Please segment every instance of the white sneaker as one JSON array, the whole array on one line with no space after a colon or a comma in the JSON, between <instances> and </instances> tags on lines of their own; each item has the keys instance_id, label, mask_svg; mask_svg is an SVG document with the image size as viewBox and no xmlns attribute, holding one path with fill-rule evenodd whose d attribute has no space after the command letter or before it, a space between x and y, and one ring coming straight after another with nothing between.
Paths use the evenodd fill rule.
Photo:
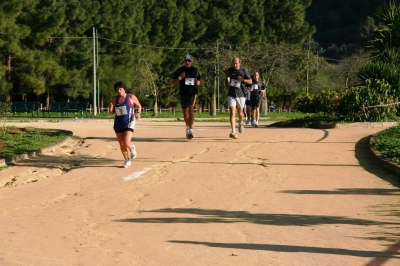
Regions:
<instances>
[{"instance_id":1,"label":"white sneaker","mask_svg":"<svg viewBox=\"0 0 400 266\"><path fill-rule=\"evenodd\" d=\"M132 143L132 147L130 151L130 156L133 160L134 159L137 157L137 152L135 147Z\"/></svg>"},{"instance_id":2,"label":"white sneaker","mask_svg":"<svg viewBox=\"0 0 400 266\"><path fill-rule=\"evenodd\" d=\"M229 137L233 139L237 139L237 135L236 132L234 132L232 131L229 136Z\"/></svg>"},{"instance_id":3,"label":"white sneaker","mask_svg":"<svg viewBox=\"0 0 400 266\"><path fill-rule=\"evenodd\" d=\"M258 125L258 121L255 121L254 125L257 129Z\"/></svg>"},{"instance_id":4,"label":"white sneaker","mask_svg":"<svg viewBox=\"0 0 400 266\"><path fill-rule=\"evenodd\" d=\"M187 139L191 139L195 136L193 136L193 132L192 129L189 129L187 133Z\"/></svg>"},{"instance_id":5,"label":"white sneaker","mask_svg":"<svg viewBox=\"0 0 400 266\"><path fill-rule=\"evenodd\" d=\"M242 133L244 130L244 126L243 122L240 123L239 121L239 133Z\"/></svg>"},{"instance_id":6,"label":"white sneaker","mask_svg":"<svg viewBox=\"0 0 400 266\"><path fill-rule=\"evenodd\" d=\"M130 166L131 166L131 162L128 158L127 160L125 160L123 167L126 168Z\"/></svg>"}]
</instances>

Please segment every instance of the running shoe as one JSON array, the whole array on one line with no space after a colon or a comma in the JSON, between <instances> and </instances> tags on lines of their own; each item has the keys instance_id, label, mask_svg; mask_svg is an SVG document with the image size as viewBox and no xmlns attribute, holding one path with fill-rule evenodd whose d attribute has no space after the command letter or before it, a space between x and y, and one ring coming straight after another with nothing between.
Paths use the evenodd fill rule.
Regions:
<instances>
[{"instance_id":1,"label":"running shoe","mask_svg":"<svg viewBox=\"0 0 400 266\"><path fill-rule=\"evenodd\" d=\"M255 121L253 119L251 122L252 127L255 127Z\"/></svg>"},{"instance_id":2,"label":"running shoe","mask_svg":"<svg viewBox=\"0 0 400 266\"><path fill-rule=\"evenodd\" d=\"M123 167L126 168L130 166L131 166L131 162L128 158L127 160L125 160Z\"/></svg>"},{"instance_id":3,"label":"running shoe","mask_svg":"<svg viewBox=\"0 0 400 266\"><path fill-rule=\"evenodd\" d=\"M243 133L244 129L244 125L242 121L241 124L239 121L239 133Z\"/></svg>"},{"instance_id":4,"label":"running shoe","mask_svg":"<svg viewBox=\"0 0 400 266\"><path fill-rule=\"evenodd\" d=\"M132 143L132 147L130 151L130 155L132 159L135 159L137 156L137 152L135 147Z\"/></svg>"},{"instance_id":5,"label":"running shoe","mask_svg":"<svg viewBox=\"0 0 400 266\"><path fill-rule=\"evenodd\" d=\"M233 139L237 139L237 133L232 131L229 136L229 137Z\"/></svg>"},{"instance_id":6,"label":"running shoe","mask_svg":"<svg viewBox=\"0 0 400 266\"><path fill-rule=\"evenodd\" d=\"M250 117L247 117L245 124L248 125L250 122Z\"/></svg>"},{"instance_id":7,"label":"running shoe","mask_svg":"<svg viewBox=\"0 0 400 266\"><path fill-rule=\"evenodd\" d=\"M187 133L187 139L191 139L195 136L193 136L193 132L190 128Z\"/></svg>"},{"instance_id":8,"label":"running shoe","mask_svg":"<svg viewBox=\"0 0 400 266\"><path fill-rule=\"evenodd\" d=\"M257 129L258 127L258 121L255 121L254 125Z\"/></svg>"}]
</instances>

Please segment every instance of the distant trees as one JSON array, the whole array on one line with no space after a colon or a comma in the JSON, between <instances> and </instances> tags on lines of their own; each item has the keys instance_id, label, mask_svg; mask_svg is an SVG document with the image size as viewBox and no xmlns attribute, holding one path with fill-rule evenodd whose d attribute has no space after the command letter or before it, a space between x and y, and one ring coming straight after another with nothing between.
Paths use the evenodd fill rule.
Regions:
<instances>
[{"instance_id":1,"label":"distant trees","mask_svg":"<svg viewBox=\"0 0 400 266\"><path fill-rule=\"evenodd\" d=\"M141 96L152 94L155 101L162 101L174 94L174 89L167 81L175 69L182 64L182 58L185 53L192 53L205 68L204 74L205 82L201 88L208 96L199 98L209 105L216 91L214 83L216 76L222 77L224 69L228 67L233 56L240 55L251 70L258 70L269 83L270 87L278 90L295 91L299 85L290 79L302 64L289 56L286 64L275 64L274 57L286 58L284 54L272 54L281 50L287 50L286 55L298 54L300 45L315 32L315 28L309 25L305 20L305 9L311 4L311 0L246 0L191 0L183 1L169 0L165 1L147 0L114 1L38 0L9 0L0 2L0 101L37 100L47 104L52 101L89 101L93 96L93 28L100 23L104 24L104 28L96 28L98 45L98 61L97 74L102 105L108 105L113 94L112 85L119 80L124 80L131 91L140 92ZM216 53L203 53L202 47L215 46L216 42L222 35L225 48L218 54L220 69L218 73L211 66L216 66ZM154 83L149 83L144 74L146 69L154 74ZM278 72L286 68L286 74ZM145 69L143 65L143 58L147 64Z\"/></svg>"}]
</instances>

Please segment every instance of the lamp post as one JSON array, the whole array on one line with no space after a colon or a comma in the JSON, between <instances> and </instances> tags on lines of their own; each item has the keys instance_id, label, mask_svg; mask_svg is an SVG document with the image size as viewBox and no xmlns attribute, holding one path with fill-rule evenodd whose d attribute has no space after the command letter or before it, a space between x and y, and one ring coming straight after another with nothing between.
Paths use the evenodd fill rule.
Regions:
<instances>
[{"instance_id":1,"label":"lamp post","mask_svg":"<svg viewBox=\"0 0 400 266\"><path fill-rule=\"evenodd\" d=\"M96 86L97 88L96 66L98 65L97 60L96 61L98 55L96 42L97 40L97 28L99 27L103 27L103 24L97 24L93 26L93 115L96 116L97 114L97 104L96 97L97 99Z\"/></svg>"}]
</instances>

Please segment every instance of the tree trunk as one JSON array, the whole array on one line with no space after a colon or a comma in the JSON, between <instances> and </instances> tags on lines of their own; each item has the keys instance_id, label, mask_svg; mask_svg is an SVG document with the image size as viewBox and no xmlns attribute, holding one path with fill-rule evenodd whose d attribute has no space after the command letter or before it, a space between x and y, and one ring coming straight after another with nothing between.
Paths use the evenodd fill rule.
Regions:
<instances>
[{"instance_id":1,"label":"tree trunk","mask_svg":"<svg viewBox=\"0 0 400 266\"><path fill-rule=\"evenodd\" d=\"M158 103L157 105L158 97L156 96L154 97L153 112L153 116L157 117L158 115Z\"/></svg>"},{"instance_id":2,"label":"tree trunk","mask_svg":"<svg viewBox=\"0 0 400 266\"><path fill-rule=\"evenodd\" d=\"M266 95L263 95L262 100L260 111L260 114L265 115L269 114L268 113L268 99Z\"/></svg>"},{"instance_id":3,"label":"tree trunk","mask_svg":"<svg viewBox=\"0 0 400 266\"><path fill-rule=\"evenodd\" d=\"M48 90L46 93L46 108L48 109L50 106L50 93Z\"/></svg>"},{"instance_id":4,"label":"tree trunk","mask_svg":"<svg viewBox=\"0 0 400 266\"><path fill-rule=\"evenodd\" d=\"M212 116L216 116L216 85L217 81L216 80L216 76L214 79L214 83L212 95L212 99L211 103L210 114Z\"/></svg>"},{"instance_id":5,"label":"tree trunk","mask_svg":"<svg viewBox=\"0 0 400 266\"><path fill-rule=\"evenodd\" d=\"M7 61L8 70L7 71L7 81L10 82L11 82L11 63L12 59L11 55L9 55ZM12 89L10 89L10 90L6 95L6 102L11 102L12 100Z\"/></svg>"}]
</instances>

